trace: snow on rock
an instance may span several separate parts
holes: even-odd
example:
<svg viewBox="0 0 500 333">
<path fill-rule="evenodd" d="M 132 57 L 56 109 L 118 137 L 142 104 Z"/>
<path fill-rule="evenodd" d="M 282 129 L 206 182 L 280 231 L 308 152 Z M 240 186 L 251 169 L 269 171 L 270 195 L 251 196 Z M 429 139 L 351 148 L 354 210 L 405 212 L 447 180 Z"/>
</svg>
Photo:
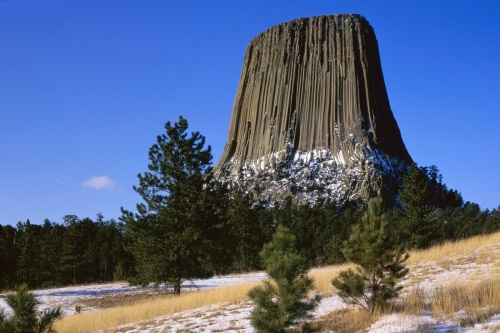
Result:
<svg viewBox="0 0 500 333">
<path fill-rule="evenodd" d="M 217 173 L 218 180 L 231 186 L 237 186 L 247 192 L 252 193 L 257 200 L 272 207 L 277 206 L 289 196 L 295 204 L 306 204 L 313 205 L 319 201 L 333 202 L 340 205 L 349 200 L 366 199 L 375 193 L 385 193 L 391 189 L 386 188 L 389 179 L 394 179 L 398 182 L 402 180 L 402 175 L 407 166 L 403 161 L 376 149 L 372 149 L 366 145 L 356 144 L 357 151 L 348 155 L 348 160 L 344 151 L 334 151 L 330 149 L 299 150 L 295 151 L 291 148 L 273 153 L 256 161 L 242 161 L 236 157 L 226 163 Z"/>
</svg>

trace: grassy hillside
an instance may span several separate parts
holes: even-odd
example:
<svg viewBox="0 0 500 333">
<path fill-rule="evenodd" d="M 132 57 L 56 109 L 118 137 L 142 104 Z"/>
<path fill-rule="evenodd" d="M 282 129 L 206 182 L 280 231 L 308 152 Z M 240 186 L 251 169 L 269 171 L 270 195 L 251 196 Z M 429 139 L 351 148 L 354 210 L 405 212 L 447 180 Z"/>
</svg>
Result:
<svg viewBox="0 0 500 333">
<path fill-rule="evenodd" d="M 393 314 L 376 314 L 371 317 L 353 308 L 340 307 L 328 314 L 317 317 L 317 323 L 323 325 L 324 329 L 347 332 L 359 330 L 371 326 L 376 327 L 380 318 L 396 314 L 401 321 L 408 320 L 418 321 L 425 312 L 426 320 L 433 322 L 452 322 L 462 325 L 472 325 L 486 320 L 495 314 L 500 314 L 500 232 L 486 236 L 480 236 L 457 242 L 440 245 L 426 250 L 412 252 L 408 264 L 410 273 L 403 283 L 405 289 L 399 302 L 389 311 Z M 69 332 L 76 333 L 92 332 L 108 328 L 105 332 L 125 332 L 133 327 L 154 327 L 155 318 L 172 316 L 186 311 L 204 307 L 216 308 L 221 310 L 211 312 L 214 317 L 219 313 L 223 313 L 225 308 L 251 307 L 246 294 L 257 282 L 220 287 L 210 290 L 187 292 L 178 297 L 165 296 L 100 311 L 68 316 L 58 323 L 56 329 L 61 333 Z M 335 293 L 330 281 L 340 270 L 345 269 L 347 265 L 314 268 L 310 273 L 315 280 L 316 288 L 326 299 Z M 492 324 L 491 329 L 497 327 Z M 119 330 L 114 328 L 122 326 Z M 236 322 L 234 326 L 238 330 Z"/>
</svg>

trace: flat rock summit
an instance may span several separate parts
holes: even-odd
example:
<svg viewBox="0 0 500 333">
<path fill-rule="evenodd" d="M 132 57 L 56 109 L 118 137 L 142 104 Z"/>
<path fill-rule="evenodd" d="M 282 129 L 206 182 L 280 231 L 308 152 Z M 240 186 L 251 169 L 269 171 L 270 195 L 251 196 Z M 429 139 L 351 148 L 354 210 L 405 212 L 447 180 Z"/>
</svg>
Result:
<svg viewBox="0 0 500 333">
<path fill-rule="evenodd" d="M 275 206 L 290 196 L 295 204 L 314 204 L 320 201 L 341 204 L 347 201 L 366 200 L 373 195 L 391 195 L 400 182 L 402 173 L 412 160 L 403 142 L 398 126 L 391 110 L 383 76 L 377 41 L 373 29 L 364 17 L 352 13 L 299 19 L 274 26 L 254 38 L 247 47 L 224 152 L 214 170 L 216 177 L 223 182 L 251 193 L 259 202 Z"/>
</svg>

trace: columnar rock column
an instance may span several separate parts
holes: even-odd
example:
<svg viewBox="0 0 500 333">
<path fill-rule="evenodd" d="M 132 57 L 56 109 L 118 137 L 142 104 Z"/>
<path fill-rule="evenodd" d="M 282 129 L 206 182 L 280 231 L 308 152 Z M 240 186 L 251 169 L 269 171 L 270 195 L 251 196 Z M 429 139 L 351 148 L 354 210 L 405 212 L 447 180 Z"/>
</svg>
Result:
<svg viewBox="0 0 500 333">
<path fill-rule="evenodd" d="M 318 200 L 330 200 L 341 203 L 347 200 L 365 199 L 374 194 L 379 194 L 400 178 L 401 171 L 412 161 L 406 149 L 390 107 L 381 67 L 377 41 L 373 30 L 365 18 L 359 15 L 346 14 L 299 19 L 275 26 L 255 37 L 248 45 L 235 101 L 225 150 L 214 171 L 219 179 L 230 184 L 237 184 L 245 190 L 254 193 L 255 197 L 272 205 L 291 195 L 296 203 L 314 204 Z"/>
</svg>

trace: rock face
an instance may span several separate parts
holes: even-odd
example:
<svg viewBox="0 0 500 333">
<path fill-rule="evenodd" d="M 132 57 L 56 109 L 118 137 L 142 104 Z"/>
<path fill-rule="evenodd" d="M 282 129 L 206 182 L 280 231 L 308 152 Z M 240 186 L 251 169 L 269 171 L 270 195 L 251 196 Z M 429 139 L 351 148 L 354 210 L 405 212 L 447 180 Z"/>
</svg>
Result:
<svg viewBox="0 0 500 333">
<path fill-rule="evenodd" d="M 219 179 L 253 193 L 256 199 L 274 206 L 289 195 L 296 204 L 313 204 L 319 200 L 342 203 L 348 200 L 366 199 L 373 194 L 383 194 L 393 188 L 401 176 L 401 172 L 412 160 L 406 149 L 390 107 L 382 72 L 377 42 L 373 29 L 363 16 L 347 14 L 298 19 L 272 27 L 254 38 L 248 45 L 235 101 L 225 150 L 214 171 Z"/>
</svg>

